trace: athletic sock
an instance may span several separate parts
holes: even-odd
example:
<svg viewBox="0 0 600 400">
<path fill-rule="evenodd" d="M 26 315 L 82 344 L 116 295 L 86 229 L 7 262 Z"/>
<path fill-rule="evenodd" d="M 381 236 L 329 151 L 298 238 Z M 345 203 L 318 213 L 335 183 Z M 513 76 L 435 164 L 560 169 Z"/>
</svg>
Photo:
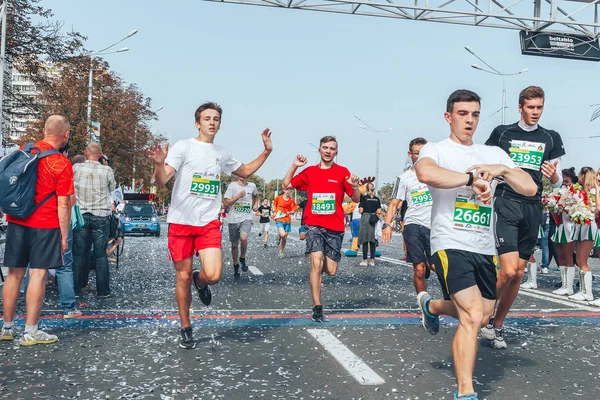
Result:
<svg viewBox="0 0 600 400">
<path fill-rule="evenodd" d="M 6 329 L 12 329 L 14 325 L 14 321 L 8 322 L 7 322 L 3 320 L 3 328 Z"/>
<path fill-rule="evenodd" d="M 35 333 L 38 329 L 38 324 L 34 324 L 36 325 L 25 325 L 25 332 L 26 334 L 31 333 Z"/>
</svg>

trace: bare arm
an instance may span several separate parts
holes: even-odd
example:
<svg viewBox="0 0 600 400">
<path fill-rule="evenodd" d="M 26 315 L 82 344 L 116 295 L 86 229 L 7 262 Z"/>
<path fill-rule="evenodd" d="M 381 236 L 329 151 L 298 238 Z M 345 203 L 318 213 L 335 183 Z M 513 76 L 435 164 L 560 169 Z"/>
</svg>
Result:
<svg viewBox="0 0 600 400">
<path fill-rule="evenodd" d="M 307 158 L 300 154 L 298 154 L 294 159 L 284 178 L 283 178 L 281 186 L 283 190 L 288 190 L 286 189 L 292 188 L 291 183 L 292 180 L 295 175 L 298 168 L 304 166 L 307 162 Z"/>
<path fill-rule="evenodd" d="M 241 198 L 245 196 L 246 194 L 247 193 L 243 190 L 236 195 L 231 198 L 225 198 L 223 199 L 223 203 L 228 207 L 232 206 L 235 203 Z"/>
<path fill-rule="evenodd" d="M 469 174 L 449 170 L 438 166 L 433 159 L 426 157 L 419 160 L 414 166 L 418 180 L 422 183 L 440 189 L 452 189 L 464 186 L 469 182 Z"/>
<path fill-rule="evenodd" d="M 390 243 L 391 239 L 391 226 L 389 226 L 396 213 L 397 209 L 401 207 L 403 201 L 399 199 L 392 199 L 389 205 L 386 213 L 384 219 L 384 223 L 388 225 L 387 227 L 382 230 L 382 243 Z"/>
<path fill-rule="evenodd" d="M 527 196 L 534 196 L 537 192 L 537 186 L 529 174 L 521 168 L 511 168 L 502 164 L 485 164 L 472 166 L 468 171 L 476 170 L 476 174 L 483 179 L 490 182 L 497 177 L 503 177 L 505 183 L 510 185 L 512 189 L 521 194 Z"/>
<path fill-rule="evenodd" d="M 258 194 L 254 195 L 253 196 L 253 204 L 252 209 L 256 211 L 258 209 L 259 203 L 259 198 Z"/>
<path fill-rule="evenodd" d="M 155 163 L 155 181 L 157 186 L 161 187 L 165 186 L 168 181 L 173 177 L 176 171 L 174 168 L 168 165 L 163 163 Z"/>
<path fill-rule="evenodd" d="M 273 148 L 271 138 L 271 131 L 267 128 L 262 131 L 262 140 L 264 145 L 264 149 L 262 153 L 254 160 L 250 163 L 241 165 L 237 170 L 233 171 L 234 176 L 235 175 L 243 178 L 247 178 L 256 172 L 264 163 L 272 151 Z"/>
<path fill-rule="evenodd" d="M 68 249 L 68 237 L 70 226 L 71 206 L 70 201 L 71 196 L 58 196 L 58 212 L 59 224 L 61 235 L 61 242 L 62 252 L 65 253 Z"/>
</svg>

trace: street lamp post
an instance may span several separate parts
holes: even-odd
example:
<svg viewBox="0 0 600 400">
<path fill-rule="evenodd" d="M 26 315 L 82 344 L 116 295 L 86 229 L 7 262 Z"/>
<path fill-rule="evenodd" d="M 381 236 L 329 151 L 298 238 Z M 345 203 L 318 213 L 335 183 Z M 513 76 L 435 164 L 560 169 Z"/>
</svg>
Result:
<svg viewBox="0 0 600 400">
<path fill-rule="evenodd" d="M 379 134 L 383 132 L 388 132 L 394 129 L 393 128 L 389 128 L 381 130 L 377 130 L 373 128 L 364 121 L 357 115 L 355 113 L 354 117 L 358 119 L 363 125 L 358 125 L 359 128 L 373 132 L 377 134 L 376 149 L 376 165 L 375 188 L 375 193 L 378 193 L 379 181 Z"/>
<path fill-rule="evenodd" d="M 527 68 L 521 70 L 521 71 L 513 73 L 503 73 L 494 68 L 489 64 L 481 58 L 469 47 L 465 45 L 465 49 L 467 51 L 478 59 L 489 68 L 489 70 L 482 67 L 476 64 L 472 64 L 471 67 L 478 70 L 502 77 L 503 86 L 502 95 L 502 125 L 506 124 L 505 123 L 506 99 L 505 81 L 507 76 L 512 76 L 521 74 L 530 70 Z"/>
<path fill-rule="evenodd" d="M 88 88 L 87 120 L 88 126 L 88 138 L 89 142 L 93 142 L 91 120 L 92 100 L 93 78 L 93 64 L 94 56 L 106 55 L 111 54 L 119 53 L 129 51 L 129 48 L 125 47 L 114 51 L 106 52 L 111 48 L 122 42 L 130 37 L 134 35 L 139 31 L 133 30 L 127 34 L 127 36 L 107 47 L 101 50 L 94 52 L 90 51 L 88 54 L 90 57 L 90 66 Z"/>
</svg>

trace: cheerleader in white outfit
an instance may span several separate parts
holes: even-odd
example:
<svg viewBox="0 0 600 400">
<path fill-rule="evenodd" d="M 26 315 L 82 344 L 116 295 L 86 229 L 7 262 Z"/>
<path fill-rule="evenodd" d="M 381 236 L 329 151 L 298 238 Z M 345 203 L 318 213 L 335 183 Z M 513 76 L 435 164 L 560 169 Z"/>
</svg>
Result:
<svg viewBox="0 0 600 400">
<path fill-rule="evenodd" d="M 593 301 L 594 299 L 592 292 L 592 273 L 588 264 L 588 259 L 594 244 L 598 231 L 595 219 L 589 224 L 575 224 L 573 231 L 573 239 L 575 243 L 576 262 L 579 267 L 579 292 L 573 295 L 569 296 L 570 299 L 580 301 Z M 583 167 L 579 173 L 578 180 L 584 191 L 588 193 L 589 197 L 593 195 L 595 201 L 595 187 L 596 175 L 594 170 L 589 167 Z M 589 207 L 594 207 L 593 201 L 589 201 Z"/>
<path fill-rule="evenodd" d="M 595 194 L 596 212 L 596 216 L 600 215 L 600 170 L 599 168 L 596 175 L 595 186 Z M 594 246 L 596 247 L 600 247 L 600 229 L 596 235 Z M 595 306 L 600 307 L 600 298 L 593 301 L 589 302 L 589 304 Z"/>
<path fill-rule="evenodd" d="M 573 241 L 573 231 L 574 225 L 567 213 L 563 212 L 561 216 L 552 216 L 553 218 L 558 219 L 555 233 L 552 237 L 552 240 L 556 245 L 558 256 L 558 262 L 561 275 L 562 284 L 560 288 L 552 292 L 559 295 L 567 295 L 569 296 L 574 294 L 573 285 L 575 273 L 573 259 L 573 255 L 575 244 Z M 563 179 L 563 186 L 569 187 L 578 181 L 575 175 L 574 168 L 562 169 Z"/>
</svg>

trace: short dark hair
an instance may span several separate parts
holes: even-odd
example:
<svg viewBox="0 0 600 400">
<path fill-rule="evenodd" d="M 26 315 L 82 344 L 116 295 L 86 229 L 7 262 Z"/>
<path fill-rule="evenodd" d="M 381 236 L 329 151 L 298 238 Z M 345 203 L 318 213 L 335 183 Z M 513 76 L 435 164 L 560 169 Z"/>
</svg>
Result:
<svg viewBox="0 0 600 400">
<path fill-rule="evenodd" d="M 201 113 L 206 110 L 210 109 L 214 110 L 218 112 L 221 119 L 222 115 L 222 109 L 220 105 L 215 102 L 206 102 L 199 106 L 195 112 L 195 122 L 199 123 L 201 118 Z"/>
<path fill-rule="evenodd" d="M 524 89 L 520 92 L 519 99 L 519 105 L 523 106 L 525 102 L 525 100 L 528 100 L 538 98 L 545 100 L 545 94 L 542 88 L 537 86 L 529 86 Z"/>
<path fill-rule="evenodd" d="M 338 143 L 336 138 L 335 136 L 327 135 L 329 136 L 325 136 L 320 139 L 320 145 L 324 143 L 330 142 L 332 141 Z"/>
<path fill-rule="evenodd" d="M 481 97 L 474 92 L 469 90 L 464 89 L 460 89 L 453 92 L 449 97 L 447 101 L 447 105 L 446 110 L 447 112 L 452 113 L 454 104 L 458 102 L 474 102 L 481 103 Z"/>
<path fill-rule="evenodd" d="M 427 144 L 427 140 L 421 137 L 417 137 L 417 138 L 412 139 L 409 144 L 409 151 L 412 151 L 412 148 L 416 145 L 423 145 Z"/>
</svg>

